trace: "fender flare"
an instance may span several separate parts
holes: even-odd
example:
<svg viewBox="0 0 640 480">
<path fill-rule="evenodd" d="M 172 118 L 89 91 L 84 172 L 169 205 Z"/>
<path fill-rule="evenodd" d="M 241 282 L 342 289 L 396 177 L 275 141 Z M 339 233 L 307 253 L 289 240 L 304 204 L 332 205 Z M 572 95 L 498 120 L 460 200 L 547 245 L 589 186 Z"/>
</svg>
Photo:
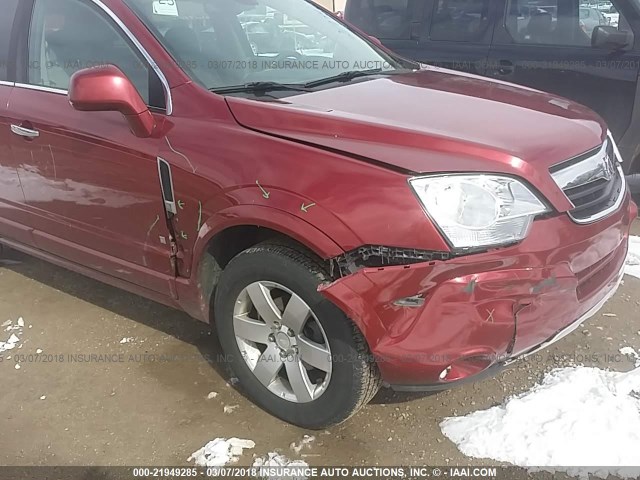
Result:
<svg viewBox="0 0 640 480">
<path fill-rule="evenodd" d="M 199 283 L 200 273 L 200 267 L 210 241 L 219 233 L 231 227 L 251 225 L 267 228 L 279 232 L 292 238 L 308 248 L 321 258 L 328 259 L 346 253 L 332 238 L 312 224 L 288 212 L 278 209 L 261 205 L 246 205 L 242 204 L 230 207 L 219 211 L 205 221 L 201 228 L 193 250 L 191 278 L 177 284 L 180 292 L 180 303 L 189 314 L 210 324 L 209 299 L 205 299 Z"/>
<path fill-rule="evenodd" d="M 272 229 L 290 237 L 306 246 L 323 259 L 328 259 L 343 254 L 344 250 L 327 234 L 312 224 L 286 211 L 261 205 L 236 205 L 217 212 L 205 221 L 201 228 L 193 250 L 194 268 L 202 256 L 211 239 L 216 235 L 230 227 L 250 225 Z"/>
</svg>

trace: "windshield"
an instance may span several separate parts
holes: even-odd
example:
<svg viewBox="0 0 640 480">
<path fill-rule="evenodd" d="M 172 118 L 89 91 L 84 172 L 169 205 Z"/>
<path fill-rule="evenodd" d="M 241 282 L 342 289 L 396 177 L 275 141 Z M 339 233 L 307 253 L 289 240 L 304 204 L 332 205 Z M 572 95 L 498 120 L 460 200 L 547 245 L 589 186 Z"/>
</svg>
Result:
<svg viewBox="0 0 640 480">
<path fill-rule="evenodd" d="M 390 72 L 403 67 L 400 63 L 353 32 L 330 15 L 307 0 L 126 0 L 185 71 L 195 80 L 207 88 L 213 90 L 262 82 L 303 85 L 349 72 Z"/>
</svg>

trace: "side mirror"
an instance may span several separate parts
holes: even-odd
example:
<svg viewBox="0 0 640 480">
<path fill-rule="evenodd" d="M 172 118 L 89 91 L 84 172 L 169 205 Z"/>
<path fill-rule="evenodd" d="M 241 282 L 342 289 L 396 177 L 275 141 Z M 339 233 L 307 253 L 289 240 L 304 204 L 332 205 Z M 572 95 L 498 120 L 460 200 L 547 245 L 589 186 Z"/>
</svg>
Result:
<svg viewBox="0 0 640 480">
<path fill-rule="evenodd" d="M 369 39 L 375 43 L 380 46 L 384 46 L 380 39 L 377 38 L 377 37 L 370 35 L 369 34 Z"/>
<path fill-rule="evenodd" d="M 594 28 L 592 36 L 592 46 L 599 48 L 606 48 L 614 50 L 622 49 L 630 44 L 631 42 L 630 34 L 625 31 L 621 31 L 614 27 L 606 25 L 606 26 L 601 25 Z"/>
<path fill-rule="evenodd" d="M 105 65 L 76 71 L 71 78 L 68 94 L 71 105 L 78 111 L 117 111 L 124 115 L 134 135 L 143 138 L 151 136 L 155 127 L 155 119 L 133 84 L 119 68 L 113 65 Z"/>
</svg>

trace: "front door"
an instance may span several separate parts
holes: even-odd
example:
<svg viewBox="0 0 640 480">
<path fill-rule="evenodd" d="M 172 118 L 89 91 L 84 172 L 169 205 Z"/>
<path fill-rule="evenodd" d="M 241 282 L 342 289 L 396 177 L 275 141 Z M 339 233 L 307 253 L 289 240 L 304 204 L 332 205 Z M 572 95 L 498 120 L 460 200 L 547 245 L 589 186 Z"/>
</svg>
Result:
<svg viewBox="0 0 640 480">
<path fill-rule="evenodd" d="M 13 88 L 9 83 L 0 82 L 0 237 L 26 244 L 31 244 L 29 229 L 25 224 L 25 216 L 21 207 L 24 203 L 24 197 L 14 158 L 10 146 L 10 126 L 11 122 L 6 108 L 9 103 Z"/>
<path fill-rule="evenodd" d="M 20 52 L 25 68 L 13 92 L 9 112 L 13 128 L 11 144 L 18 168 L 35 243 L 38 248 L 104 273 L 121 278 L 163 294 L 169 294 L 174 273 L 171 264 L 170 244 L 158 173 L 158 154 L 163 139 L 152 138 L 140 139 L 132 134 L 124 117 L 116 112 L 78 112 L 70 106 L 67 94 L 70 77 L 77 70 L 97 64 L 114 63 L 131 79 L 141 95 L 154 110 L 158 123 L 163 120 L 164 96 L 159 79 L 127 37 L 93 2 L 82 0 L 35 0 L 27 46 Z"/>
<path fill-rule="evenodd" d="M 631 43 L 629 47 L 619 50 L 592 47 L 591 39 L 594 28 L 604 23 L 625 31 L 633 38 L 632 30 L 629 21 L 638 22 L 638 15 L 631 2 L 619 1 L 619 19 L 604 13 L 611 10 L 611 4 L 602 0 L 587 2 L 576 0 L 505 0 L 503 7 L 504 18 L 497 26 L 490 54 L 488 75 L 566 97 L 592 108 L 604 118 L 618 141 L 625 132 L 631 119 L 636 91 L 640 60 L 640 50 Z"/>
</svg>

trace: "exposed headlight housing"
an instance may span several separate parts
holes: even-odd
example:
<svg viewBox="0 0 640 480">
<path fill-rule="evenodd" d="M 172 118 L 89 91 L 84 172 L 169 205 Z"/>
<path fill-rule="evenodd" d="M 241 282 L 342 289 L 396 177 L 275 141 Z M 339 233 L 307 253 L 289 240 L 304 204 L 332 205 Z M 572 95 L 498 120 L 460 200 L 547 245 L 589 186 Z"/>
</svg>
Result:
<svg viewBox="0 0 640 480">
<path fill-rule="evenodd" d="M 522 182 L 514 178 L 490 174 L 454 174 L 413 178 L 409 181 L 427 213 L 447 238 L 452 246 L 457 249 L 466 249 L 504 245 L 519 242 L 526 237 L 535 217 L 548 211 L 547 206 Z"/>
</svg>

